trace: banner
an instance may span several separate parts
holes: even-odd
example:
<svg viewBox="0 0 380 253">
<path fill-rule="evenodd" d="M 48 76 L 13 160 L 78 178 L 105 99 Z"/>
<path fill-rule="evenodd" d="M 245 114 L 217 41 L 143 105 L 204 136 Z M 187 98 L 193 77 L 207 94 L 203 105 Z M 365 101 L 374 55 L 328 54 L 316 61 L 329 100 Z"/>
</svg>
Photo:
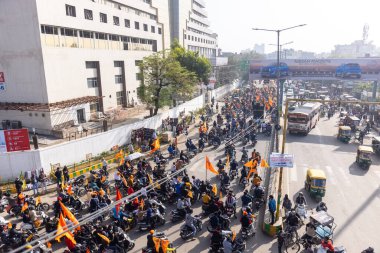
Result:
<svg viewBox="0 0 380 253">
<path fill-rule="evenodd" d="M 270 167 L 284 167 L 293 168 L 294 156 L 295 155 L 287 154 L 272 153 L 270 156 L 269 164 L 270 162 Z"/>
</svg>

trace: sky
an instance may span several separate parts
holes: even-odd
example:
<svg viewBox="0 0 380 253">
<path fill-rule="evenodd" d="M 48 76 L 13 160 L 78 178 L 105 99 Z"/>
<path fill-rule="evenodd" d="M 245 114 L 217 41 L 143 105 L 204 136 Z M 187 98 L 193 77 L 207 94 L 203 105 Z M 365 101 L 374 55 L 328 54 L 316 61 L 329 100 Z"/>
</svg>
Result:
<svg viewBox="0 0 380 253">
<path fill-rule="evenodd" d="M 280 36 L 280 44 L 294 41 L 291 45 L 284 46 L 284 48 L 292 48 L 298 50 L 310 51 L 319 53 L 324 52 L 331 52 L 336 44 L 349 44 L 354 41 L 362 39 L 364 24 L 369 24 L 368 41 L 372 41 L 375 45 L 380 46 L 380 0 L 374 0 L 294 0 L 205 0 L 212 30 L 218 34 L 219 46 L 224 52 L 239 52 L 246 49 L 253 48 L 255 44 L 265 44 L 266 53 L 275 51 L 276 47 L 267 44 L 277 44 L 277 36 L 275 32 L 253 31 L 252 28 L 280 29 L 306 23 L 306 26 L 282 32 Z"/>
</svg>

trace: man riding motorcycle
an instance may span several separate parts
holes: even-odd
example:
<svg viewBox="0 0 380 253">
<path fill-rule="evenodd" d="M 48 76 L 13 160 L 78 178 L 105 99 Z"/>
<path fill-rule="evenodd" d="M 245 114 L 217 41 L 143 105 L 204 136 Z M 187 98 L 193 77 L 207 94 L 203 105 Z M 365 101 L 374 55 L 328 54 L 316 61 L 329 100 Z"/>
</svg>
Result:
<svg viewBox="0 0 380 253">
<path fill-rule="evenodd" d="M 248 212 L 244 211 L 243 214 L 242 218 L 240 220 L 242 228 L 243 229 L 248 230 L 252 224 L 252 219 L 249 217 Z"/>
<path fill-rule="evenodd" d="M 221 174 L 224 172 L 224 168 L 225 164 L 221 161 L 223 160 L 219 160 L 216 166 L 218 167 L 218 173 Z"/>
<path fill-rule="evenodd" d="M 248 159 L 248 152 L 245 147 L 243 147 L 241 161 L 247 161 Z"/>
<path fill-rule="evenodd" d="M 226 208 L 233 208 L 234 212 L 234 216 L 236 219 L 236 198 L 233 196 L 232 191 L 230 191 L 227 196 L 225 203 Z"/>
<path fill-rule="evenodd" d="M 249 204 L 253 201 L 253 197 L 248 193 L 248 190 L 245 190 L 242 197 L 241 196 L 242 203 L 242 207 L 246 207 L 250 205 Z"/>
<path fill-rule="evenodd" d="M 196 233 L 196 228 L 194 224 L 197 219 L 198 218 L 193 217 L 192 215 L 193 211 L 192 210 L 188 210 L 190 211 L 186 214 L 185 222 L 186 226 L 190 227 L 191 228 L 193 233 L 192 232 L 192 237 L 195 237 Z"/>
<path fill-rule="evenodd" d="M 242 182 L 245 177 L 246 179 L 248 174 L 246 166 L 242 166 L 244 167 L 241 169 L 241 176 L 239 182 L 240 184 Z"/>
</svg>

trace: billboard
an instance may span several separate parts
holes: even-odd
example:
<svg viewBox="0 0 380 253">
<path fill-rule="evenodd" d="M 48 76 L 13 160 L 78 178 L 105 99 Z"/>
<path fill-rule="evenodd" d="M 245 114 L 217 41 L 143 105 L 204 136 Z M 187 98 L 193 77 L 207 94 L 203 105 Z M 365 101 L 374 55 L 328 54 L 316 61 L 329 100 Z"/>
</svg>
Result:
<svg viewBox="0 0 380 253">
<path fill-rule="evenodd" d="M 281 79 L 296 80 L 366 80 L 371 81 L 380 80 L 380 58 L 368 58 L 346 59 L 325 59 L 281 59 L 279 67 L 276 60 L 252 60 L 250 63 L 250 80 L 275 79 L 279 75 Z"/>
<path fill-rule="evenodd" d="M 28 129 L 24 128 L 25 129 L 22 129 L 0 130 L 0 152 L 10 152 L 19 151 L 30 150 L 30 146 Z"/>
</svg>

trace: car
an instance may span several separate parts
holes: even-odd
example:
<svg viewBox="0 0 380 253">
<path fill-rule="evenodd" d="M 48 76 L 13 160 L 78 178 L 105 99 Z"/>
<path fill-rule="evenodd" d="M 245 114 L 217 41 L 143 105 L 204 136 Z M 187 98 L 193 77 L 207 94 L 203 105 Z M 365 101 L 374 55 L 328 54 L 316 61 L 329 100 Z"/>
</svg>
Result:
<svg viewBox="0 0 380 253">
<path fill-rule="evenodd" d="M 270 64 L 269 66 L 262 67 L 260 73 L 261 71 L 261 76 L 265 78 L 276 78 L 277 76 L 277 70 L 279 71 L 280 75 L 280 77 L 288 76 L 289 72 L 289 68 L 287 64 L 282 62 L 281 61 L 278 68 L 277 63 Z"/>
<path fill-rule="evenodd" d="M 335 75 L 336 77 L 347 78 L 357 78 L 357 79 L 361 78 L 361 68 L 359 64 L 355 63 L 346 63 L 348 64 L 343 64 L 336 68 L 336 72 Z"/>
</svg>

